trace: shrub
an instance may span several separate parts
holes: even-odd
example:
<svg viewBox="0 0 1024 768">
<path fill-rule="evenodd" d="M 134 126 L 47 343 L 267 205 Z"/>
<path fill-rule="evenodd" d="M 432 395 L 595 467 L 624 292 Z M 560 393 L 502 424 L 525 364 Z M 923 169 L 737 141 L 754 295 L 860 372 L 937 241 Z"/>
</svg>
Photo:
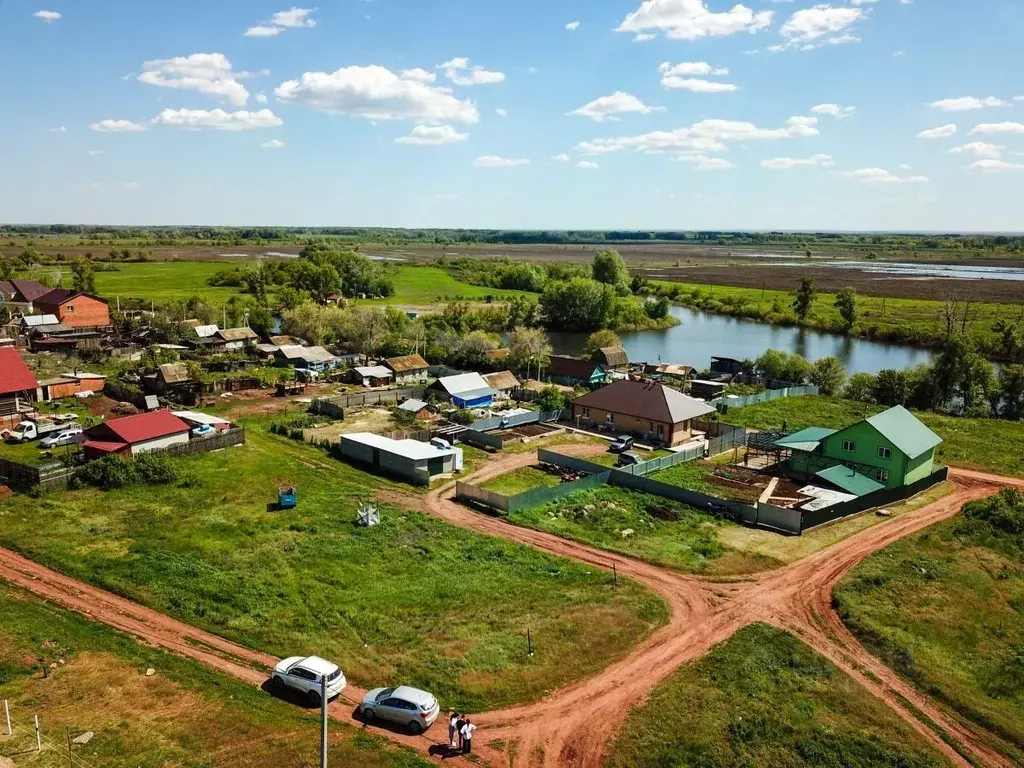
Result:
<svg viewBox="0 0 1024 768">
<path fill-rule="evenodd" d="M 150 454 L 143 454 L 134 458 L 113 455 L 88 463 L 76 473 L 71 482 L 72 489 L 92 486 L 107 490 L 142 484 L 172 484 L 177 478 L 177 470 L 169 458 Z"/>
</svg>

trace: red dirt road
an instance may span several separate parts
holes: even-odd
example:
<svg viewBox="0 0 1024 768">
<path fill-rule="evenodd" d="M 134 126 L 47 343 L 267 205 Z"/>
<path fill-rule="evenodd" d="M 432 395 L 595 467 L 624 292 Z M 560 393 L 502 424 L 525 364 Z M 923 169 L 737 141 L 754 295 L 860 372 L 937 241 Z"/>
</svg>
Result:
<svg viewBox="0 0 1024 768">
<path fill-rule="evenodd" d="M 629 708 L 643 702 L 652 689 L 685 663 L 698 658 L 748 624 L 762 620 L 790 631 L 853 677 L 907 721 L 955 765 L 971 765 L 911 712 L 911 706 L 932 721 L 978 765 L 1004 767 L 1014 764 L 986 744 L 999 740 L 942 708 L 899 678 L 859 644 L 832 609 L 832 592 L 839 580 L 860 561 L 895 541 L 955 515 L 965 502 L 989 495 L 1008 485 L 1024 486 L 1024 482 L 965 470 L 952 472 L 956 492 L 928 506 L 866 530 L 794 564 L 739 581 L 717 583 L 681 574 L 476 513 L 451 501 L 452 485 L 423 496 L 388 493 L 387 501 L 428 511 L 455 525 L 518 542 L 610 570 L 614 562 L 619 574 L 650 586 L 671 606 L 671 621 L 642 642 L 633 652 L 592 678 L 567 687 L 538 702 L 477 716 L 480 755 L 493 765 L 597 768 Z M 134 636 L 154 646 L 200 661 L 255 686 L 263 684 L 276 659 L 234 644 L 126 600 L 61 575 L 0 548 L 0 577 L 62 606 Z M 536 461 L 532 454 L 507 455 L 470 479 L 477 482 Z M 388 737 L 423 752 L 447 734 L 441 722 L 422 738 L 384 731 Z M 350 686 L 345 692 L 346 701 L 332 704 L 332 717 L 359 726 L 351 705 L 364 693 Z M 482 746 L 498 738 L 518 745 L 514 756 Z M 594 452 L 595 446 L 577 445 L 561 449 L 578 454 Z"/>
</svg>

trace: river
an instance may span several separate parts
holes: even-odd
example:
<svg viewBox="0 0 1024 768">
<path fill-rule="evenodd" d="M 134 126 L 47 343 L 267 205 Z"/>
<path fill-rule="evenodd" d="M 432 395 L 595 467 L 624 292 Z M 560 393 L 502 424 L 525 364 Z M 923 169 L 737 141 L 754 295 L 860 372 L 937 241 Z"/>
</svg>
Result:
<svg viewBox="0 0 1024 768">
<path fill-rule="evenodd" d="M 812 362 L 826 356 L 835 356 L 844 363 L 848 374 L 863 372 L 875 374 L 884 369 L 904 369 L 930 360 L 933 352 L 903 345 L 888 344 L 800 328 L 776 326 L 696 311 L 685 307 L 674 306 L 670 313 L 682 323 L 668 330 L 624 333 L 620 335 L 632 361 L 655 363 L 660 362 L 690 365 L 700 370 L 707 370 L 712 356 L 754 360 L 766 350 L 772 348 L 796 353 Z M 556 354 L 579 354 L 587 338 L 587 334 L 553 332 L 549 334 Z"/>
</svg>

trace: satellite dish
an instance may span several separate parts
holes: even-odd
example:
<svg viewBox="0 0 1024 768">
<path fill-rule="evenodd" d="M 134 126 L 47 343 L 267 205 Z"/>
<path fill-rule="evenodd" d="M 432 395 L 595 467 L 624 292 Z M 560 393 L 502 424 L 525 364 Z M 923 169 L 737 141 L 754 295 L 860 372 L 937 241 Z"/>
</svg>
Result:
<svg viewBox="0 0 1024 768">
<path fill-rule="evenodd" d="M 359 525 L 366 527 L 371 527 L 381 523 L 381 517 L 379 508 L 376 503 L 368 502 L 361 502 L 357 511 L 357 521 Z"/>
</svg>

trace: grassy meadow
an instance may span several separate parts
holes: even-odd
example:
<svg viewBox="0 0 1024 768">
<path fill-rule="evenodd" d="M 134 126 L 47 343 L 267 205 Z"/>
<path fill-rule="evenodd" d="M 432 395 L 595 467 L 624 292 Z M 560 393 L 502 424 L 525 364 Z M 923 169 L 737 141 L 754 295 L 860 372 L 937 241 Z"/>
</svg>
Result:
<svg viewBox="0 0 1024 768">
<path fill-rule="evenodd" d="M 700 660 L 682 668 L 653 691 L 646 703 L 632 710 L 609 752 L 608 768 L 661 768 L 667 766 L 699 766 L 706 768 L 752 766 L 893 768 L 931 768 L 949 763 L 885 705 L 834 666 L 791 635 L 764 624 L 745 627 Z"/>
<path fill-rule="evenodd" d="M 507 496 L 514 496 L 536 488 L 547 488 L 554 487 L 560 484 L 559 478 L 534 466 L 527 466 L 493 478 L 482 484 L 484 489 Z"/>
<path fill-rule="evenodd" d="M 396 305 L 427 306 L 456 299 L 463 299 L 471 301 L 484 301 L 488 297 L 498 300 L 505 300 L 518 295 L 530 295 L 518 291 L 490 288 L 471 285 L 458 281 L 442 268 L 400 265 L 393 267 L 395 294 L 387 299 L 365 302 L 367 303 Z"/>
<path fill-rule="evenodd" d="M 937 451 L 937 459 L 947 465 L 966 469 L 992 472 L 1008 476 L 1024 477 L 1024 423 L 1002 420 L 953 417 L 929 412 L 914 412 L 917 417 L 945 441 Z M 780 400 L 729 411 L 724 420 L 736 425 L 757 429 L 780 429 L 784 423 L 792 431 L 814 426 L 841 428 L 885 410 L 882 406 L 823 396 L 808 396 Z"/>
<path fill-rule="evenodd" d="M 318 722 L 303 710 L 189 660 L 147 648 L 109 629 L 7 586 L 0 586 L 0 692 L 9 702 L 16 735 L 8 739 L 5 728 L 0 728 L 0 758 L 13 757 L 18 765 L 59 768 L 68 766 L 66 734 L 95 733 L 87 745 L 73 745 L 74 765 L 203 768 L 276 768 L 281 765 L 311 767 L 317 764 Z M 337 768 L 425 768 L 431 763 L 407 749 L 397 748 L 381 737 L 335 723 L 330 730 L 329 763 Z M 32 716 L 38 714 L 45 743 L 43 752 L 36 755 Z M 151 678 L 144 674 L 149 667 L 157 671 Z M 40 674 L 44 663 L 49 676 Z"/>
<path fill-rule="evenodd" d="M 385 506 L 382 524 L 368 530 L 355 525 L 356 505 L 379 489 L 398 490 L 400 486 L 334 460 L 313 447 L 272 435 L 250 424 L 247 446 L 175 460 L 185 482 L 170 486 L 131 487 L 112 491 L 78 490 L 30 499 L 19 495 L 0 504 L 0 543 L 47 565 L 254 648 L 281 656 L 316 653 L 338 662 L 352 681 L 368 687 L 403 682 L 431 690 L 445 705 L 475 711 L 538 698 L 543 692 L 595 673 L 667 619 L 663 602 L 632 582 L 614 589 L 603 573 L 525 547 L 460 530 L 423 514 Z M 296 485 L 300 504 L 294 512 L 271 511 L 279 483 Z M 532 631 L 535 654 L 527 656 L 525 634 Z"/>
</svg>

